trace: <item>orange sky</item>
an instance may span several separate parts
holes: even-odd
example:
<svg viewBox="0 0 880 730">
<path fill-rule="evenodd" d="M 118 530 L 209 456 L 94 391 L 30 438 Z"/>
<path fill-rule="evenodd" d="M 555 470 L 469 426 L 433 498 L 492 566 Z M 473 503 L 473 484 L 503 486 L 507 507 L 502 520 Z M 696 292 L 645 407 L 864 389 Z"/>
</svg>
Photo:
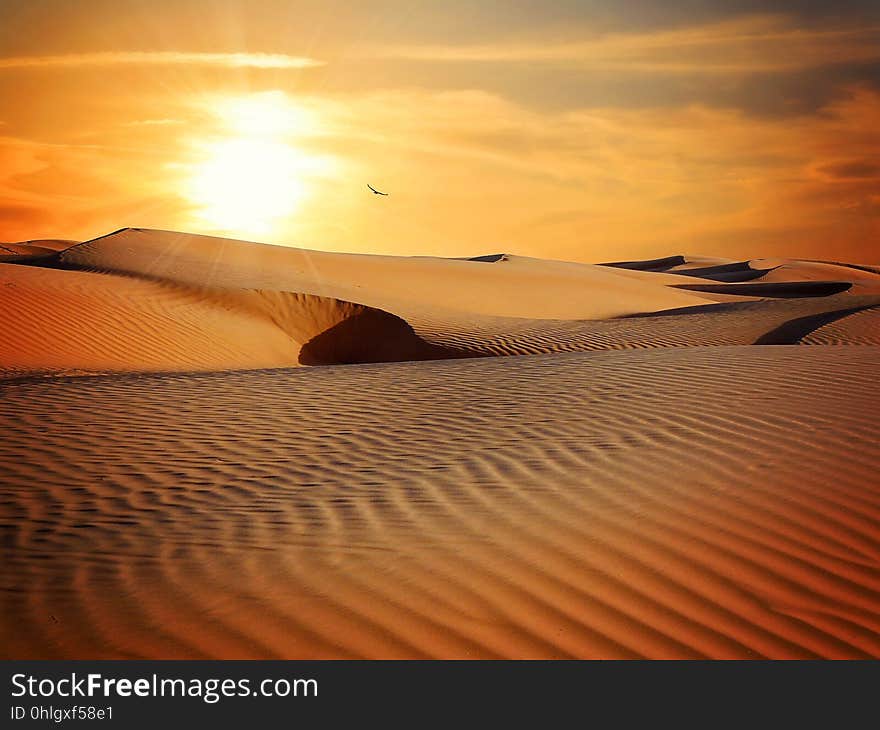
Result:
<svg viewBox="0 0 880 730">
<path fill-rule="evenodd" d="M 126 226 L 178 229 L 330 250 L 454 256 L 501 251 L 586 262 L 685 253 L 734 257 L 785 256 L 880 263 L 880 12 L 874 3 L 848 3 L 848 10 L 787 1 L 770 15 L 766 3 L 710 2 L 589 2 L 376 0 L 372 3 L 255 1 L 4 0 L 0 25 L 0 242 L 50 237 L 86 239 Z M 390 192 L 388 198 L 371 195 L 365 184 Z"/>
</svg>

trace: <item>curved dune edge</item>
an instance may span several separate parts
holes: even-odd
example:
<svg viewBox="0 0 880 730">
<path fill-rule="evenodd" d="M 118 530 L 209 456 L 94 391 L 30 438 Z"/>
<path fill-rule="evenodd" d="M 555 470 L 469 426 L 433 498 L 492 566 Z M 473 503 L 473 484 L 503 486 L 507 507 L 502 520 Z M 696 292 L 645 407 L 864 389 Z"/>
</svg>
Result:
<svg viewBox="0 0 880 730">
<path fill-rule="evenodd" d="M 880 450 L 876 356 L 870 347 L 691 348 L 234 373 L 112 376 L 2 384 L 0 460 L 7 551 L 0 580 L 0 647 L 12 658 L 880 658 L 880 488 L 875 477 Z"/>
<path fill-rule="evenodd" d="M 3 325 L 0 329 L 0 371 L 8 377 L 53 373 L 80 374 L 91 372 L 227 370 L 402 360 L 436 359 L 469 356 L 466 352 L 423 341 L 404 320 L 390 313 L 330 298 L 290 292 L 221 289 L 164 283 L 141 278 L 16 266 L 0 266 L 0 309 Z"/>
<path fill-rule="evenodd" d="M 466 349 L 432 343 L 420 338 L 406 320 L 386 312 L 370 308 L 363 308 L 318 334 L 302 346 L 298 360 L 303 365 L 357 364 L 386 362 L 430 360 L 481 356 Z"/>
</svg>

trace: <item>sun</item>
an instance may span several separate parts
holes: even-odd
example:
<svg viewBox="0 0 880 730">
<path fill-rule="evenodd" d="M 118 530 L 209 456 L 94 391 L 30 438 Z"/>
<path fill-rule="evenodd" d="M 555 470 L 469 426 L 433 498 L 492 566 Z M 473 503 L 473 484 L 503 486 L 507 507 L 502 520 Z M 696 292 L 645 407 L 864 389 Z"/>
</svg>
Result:
<svg viewBox="0 0 880 730">
<path fill-rule="evenodd" d="M 230 129 L 236 133 L 248 136 L 279 136 L 294 135 L 301 136 L 314 133 L 317 128 L 317 121 L 313 112 L 292 100 L 286 93 L 278 91 L 270 91 L 238 97 L 228 97 L 215 100 L 212 104 L 215 115 L 221 117 Z"/>
<path fill-rule="evenodd" d="M 198 216 L 206 223 L 223 231 L 247 234 L 270 234 L 283 219 L 290 217 L 296 210 L 303 197 L 304 185 L 295 150 L 285 143 L 277 141 L 245 138 L 234 138 L 205 145 L 205 158 L 189 181 L 188 199 L 198 207 Z"/>
<path fill-rule="evenodd" d="M 195 210 L 198 226 L 234 235 L 273 236 L 299 211 L 311 191 L 315 178 L 326 170 L 326 160 L 303 151 L 304 139 L 314 130 L 315 120 L 281 92 L 268 92 L 249 96 L 212 100 L 211 113 L 220 123 L 220 132 L 194 141 L 195 161 L 188 168 L 184 194 Z"/>
</svg>

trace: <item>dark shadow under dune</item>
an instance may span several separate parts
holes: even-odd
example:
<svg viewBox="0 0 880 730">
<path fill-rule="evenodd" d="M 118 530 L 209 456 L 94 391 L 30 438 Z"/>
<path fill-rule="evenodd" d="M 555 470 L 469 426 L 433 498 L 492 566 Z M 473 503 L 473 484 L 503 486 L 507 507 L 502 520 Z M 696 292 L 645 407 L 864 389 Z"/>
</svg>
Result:
<svg viewBox="0 0 880 730">
<path fill-rule="evenodd" d="M 849 309 L 822 313 L 793 319 L 768 332 L 755 341 L 755 345 L 780 345 L 797 344 L 800 340 L 821 327 L 846 317 L 852 314 L 863 311 L 869 307 L 860 306 Z"/>
<path fill-rule="evenodd" d="M 688 262 L 683 255 L 674 255 L 672 256 L 649 260 L 634 261 L 612 262 L 598 264 L 603 266 L 643 271 L 664 271 L 672 267 L 682 265 Z"/>
<path fill-rule="evenodd" d="M 301 348 L 298 362 L 303 365 L 329 365 L 451 359 L 455 358 L 478 357 L 481 355 L 457 348 L 429 343 L 418 336 L 406 321 L 392 314 L 377 309 L 366 309 L 340 322 L 314 337 Z"/>
<path fill-rule="evenodd" d="M 837 281 L 804 281 L 802 282 L 773 282 L 718 284 L 680 284 L 672 285 L 673 288 L 710 293 L 767 298 L 790 298 L 821 297 L 830 296 L 847 291 L 852 288 L 852 283 Z"/>
<path fill-rule="evenodd" d="M 505 261 L 508 259 L 507 254 L 501 253 L 489 254 L 466 258 L 465 260 L 477 262 L 483 262 L 492 263 Z"/>
<path fill-rule="evenodd" d="M 720 283 L 735 283 L 752 281 L 762 277 L 774 269 L 773 268 L 761 269 L 755 269 L 751 268 L 748 261 L 682 270 L 674 272 L 679 275 L 713 280 Z"/>
</svg>

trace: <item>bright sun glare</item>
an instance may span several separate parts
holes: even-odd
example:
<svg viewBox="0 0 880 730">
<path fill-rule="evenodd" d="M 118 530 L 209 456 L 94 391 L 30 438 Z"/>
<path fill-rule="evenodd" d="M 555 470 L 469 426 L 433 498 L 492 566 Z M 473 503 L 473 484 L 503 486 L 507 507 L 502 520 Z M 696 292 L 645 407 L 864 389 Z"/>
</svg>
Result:
<svg viewBox="0 0 880 730">
<path fill-rule="evenodd" d="M 223 125 L 223 135 L 198 142 L 199 161 L 192 169 L 186 188 L 186 196 L 196 208 L 199 222 L 217 231 L 242 235 L 271 235 L 300 208 L 309 191 L 309 179 L 326 167 L 326 160 L 304 153 L 299 147 L 300 138 L 315 129 L 315 120 L 281 92 L 269 92 L 213 102 L 211 108 Z"/>
</svg>

